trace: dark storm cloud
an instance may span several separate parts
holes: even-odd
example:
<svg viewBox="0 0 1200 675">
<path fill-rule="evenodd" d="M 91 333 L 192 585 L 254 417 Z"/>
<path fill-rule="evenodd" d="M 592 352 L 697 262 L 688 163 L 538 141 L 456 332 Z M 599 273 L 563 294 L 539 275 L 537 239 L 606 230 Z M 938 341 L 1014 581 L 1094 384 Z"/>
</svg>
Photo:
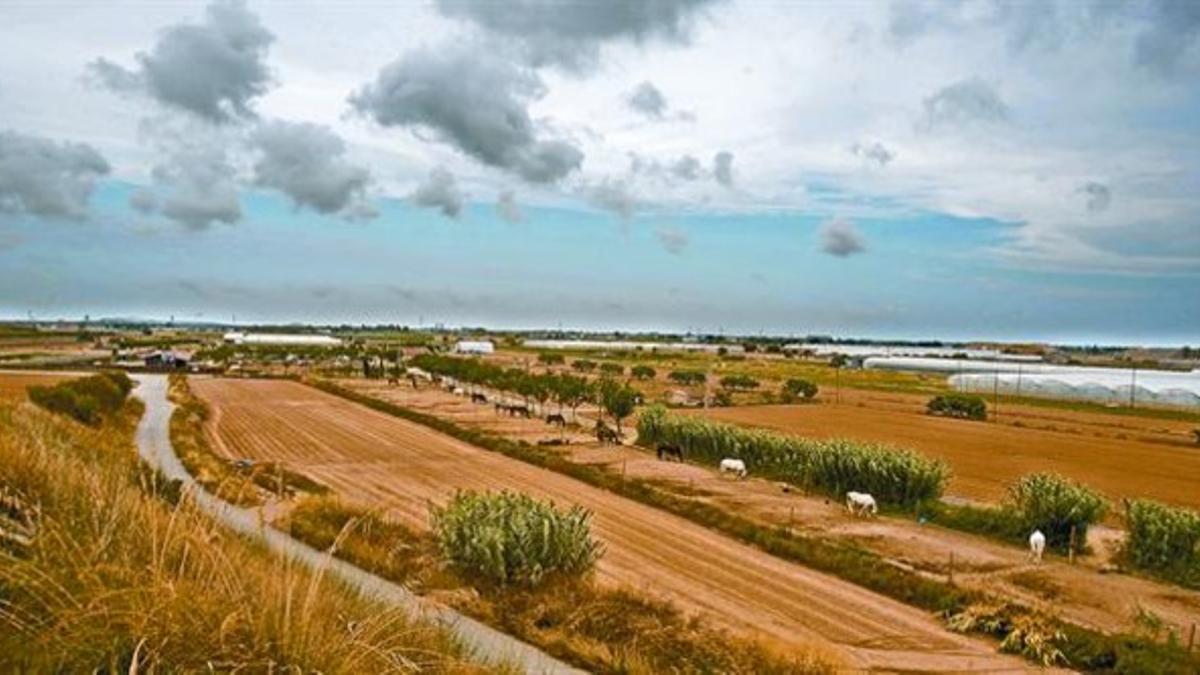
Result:
<svg viewBox="0 0 1200 675">
<path fill-rule="evenodd" d="M 530 182 L 554 183 L 579 167 L 584 155 L 574 144 L 564 140 L 540 137 L 528 110 L 529 104 L 546 93 L 541 79 L 532 71 L 515 65 L 489 52 L 454 47 L 442 50 L 423 49 L 411 52 L 383 68 L 374 82 L 360 89 L 349 98 L 353 108 L 384 126 L 412 127 L 431 130 L 437 137 L 487 165 L 510 171 Z"/>
<path fill-rule="evenodd" d="M 254 180 L 257 185 L 276 189 L 288 195 L 297 206 L 306 206 L 322 214 L 347 213 L 364 201 L 364 192 L 371 176 L 367 169 L 350 164 L 344 158 L 346 147 L 342 139 L 326 127 L 308 123 L 274 121 L 259 126 L 250 137 L 250 145 L 261 154 L 254 166 Z"/>
<path fill-rule="evenodd" d="M 275 38 L 240 0 L 221 0 L 208 5 L 203 22 L 177 24 L 166 29 L 151 50 L 136 54 L 137 65 L 131 69 L 101 58 L 88 65 L 89 73 L 103 85 L 119 93 L 145 94 L 166 105 L 188 111 L 216 123 L 254 116 L 250 103 L 268 89 L 272 78 L 266 63 L 267 49 Z"/>
<path fill-rule="evenodd" d="M 855 143 L 851 148 L 851 152 L 856 156 L 874 163 L 880 167 L 884 167 L 892 161 L 896 156 L 895 152 L 889 149 L 881 143 L 877 142 L 863 142 Z"/>
<path fill-rule="evenodd" d="M 499 193 L 495 208 L 498 216 L 507 222 L 512 223 L 522 222 L 524 219 L 524 215 L 519 205 L 517 204 L 514 191 L 510 190 L 505 190 Z"/>
<path fill-rule="evenodd" d="M 851 221 L 840 218 L 835 218 L 825 223 L 820 230 L 821 248 L 825 253 L 838 257 L 846 257 L 865 251 L 865 243 L 861 235 Z"/>
<path fill-rule="evenodd" d="M 425 182 L 419 185 L 410 198 L 415 205 L 424 208 L 434 208 L 440 210 L 447 218 L 456 219 L 460 216 L 463 205 L 464 198 L 457 185 L 456 178 L 449 172 L 441 168 L 432 170 Z"/>
<path fill-rule="evenodd" d="M 733 168 L 732 168 L 734 157 L 733 153 L 726 151 L 722 151 L 715 154 L 713 160 L 713 174 L 717 182 L 726 187 L 732 187 L 734 181 Z"/>
<path fill-rule="evenodd" d="M 505 2 L 490 0 L 437 0 L 437 7 L 444 15 L 470 21 L 488 33 L 516 44 L 527 61 L 533 66 L 556 65 L 571 71 L 583 72 L 596 67 L 600 45 L 607 42 L 624 41 L 641 44 L 655 37 L 676 42 L 687 42 L 696 12 L 706 6 L 714 4 L 714 0 L 578 0 L 571 2 L 549 2 L 545 0 L 512 0 Z"/>
<path fill-rule="evenodd" d="M 925 123 L 926 129 L 963 126 L 978 122 L 989 123 L 1001 122 L 1007 120 L 1009 115 L 1008 107 L 991 85 L 979 78 L 970 78 L 946 86 L 924 99 Z"/>
<path fill-rule="evenodd" d="M 57 142 L 48 138 L 8 131 L 0 133 L 0 212 L 24 213 L 41 217 L 82 218 L 86 215 L 87 203 L 97 179 L 109 173 L 109 164 L 95 149 L 85 143 Z"/>
</svg>

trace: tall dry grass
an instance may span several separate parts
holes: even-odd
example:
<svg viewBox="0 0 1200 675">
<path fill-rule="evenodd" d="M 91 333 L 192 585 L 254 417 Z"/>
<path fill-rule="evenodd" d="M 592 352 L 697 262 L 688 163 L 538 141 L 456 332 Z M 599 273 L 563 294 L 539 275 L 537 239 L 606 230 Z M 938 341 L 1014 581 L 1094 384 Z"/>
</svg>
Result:
<svg viewBox="0 0 1200 675">
<path fill-rule="evenodd" d="M 0 491 L 7 496 L 7 510 L 0 514 L 0 528 L 16 519 L 33 522 L 28 540 L 0 542 L 0 672 L 284 671 L 337 673 L 392 672 L 480 672 L 484 668 L 466 661 L 460 647 L 443 631 L 409 621 L 401 612 L 361 598 L 346 588 L 225 531 L 183 498 L 172 504 L 153 495 L 179 494 L 162 488 L 137 461 L 131 445 L 133 423 L 140 415 L 140 403 L 133 401 L 121 418 L 94 430 L 26 405 L 0 407 Z"/>
</svg>

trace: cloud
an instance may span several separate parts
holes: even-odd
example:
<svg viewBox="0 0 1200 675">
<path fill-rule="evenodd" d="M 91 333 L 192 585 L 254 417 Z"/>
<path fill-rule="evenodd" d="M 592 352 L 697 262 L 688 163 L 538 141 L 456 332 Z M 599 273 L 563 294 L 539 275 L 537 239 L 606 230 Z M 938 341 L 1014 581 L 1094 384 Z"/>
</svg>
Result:
<svg viewBox="0 0 1200 675">
<path fill-rule="evenodd" d="M 437 7 L 442 14 L 471 22 L 488 33 L 518 47 L 525 60 L 533 66 L 555 65 L 572 72 L 581 73 L 594 69 L 598 63 L 600 46 L 608 42 L 625 41 L 640 45 L 654 38 L 683 43 L 688 40 L 694 17 L 699 9 L 712 4 L 714 0 L 579 0 L 572 2 L 557 2 L 542 0 L 512 0 L 505 2 L 490 0 L 437 0 Z"/>
<path fill-rule="evenodd" d="M 896 157 L 896 153 L 879 142 L 875 142 L 856 142 L 850 149 L 852 154 L 861 158 L 875 163 L 881 168 L 885 167 L 889 163 Z"/>
<path fill-rule="evenodd" d="M 1150 27 L 1137 37 L 1135 48 L 1135 62 L 1164 76 L 1174 75 L 1181 70 L 1182 62 L 1191 50 L 1194 56 L 1200 32 L 1200 4 L 1192 0 L 1155 0 L 1150 3 Z"/>
<path fill-rule="evenodd" d="M 662 92 L 649 81 L 645 81 L 640 84 L 628 95 L 627 102 L 630 108 L 652 119 L 661 119 L 667 110 L 667 102 Z"/>
<path fill-rule="evenodd" d="M 131 194 L 129 200 L 129 206 L 137 212 L 146 215 L 154 213 L 158 210 L 159 206 L 157 198 L 152 190 L 142 189 L 138 189 Z"/>
<path fill-rule="evenodd" d="M 822 225 L 820 232 L 821 248 L 825 253 L 838 257 L 847 257 L 865 251 L 865 243 L 860 233 L 851 221 L 841 218 L 835 218 Z"/>
<path fill-rule="evenodd" d="M 251 135 L 248 143 L 260 154 L 254 166 L 254 180 L 257 185 L 278 190 L 288 195 L 297 206 L 306 206 L 322 214 L 358 212 L 354 208 L 366 200 L 364 193 L 370 178 L 369 170 L 349 163 L 344 159 L 346 147 L 342 139 L 328 128 L 320 125 L 282 121 L 274 121 L 260 125 Z"/>
<path fill-rule="evenodd" d="M 267 50 L 275 38 L 241 0 L 217 0 L 208 5 L 203 22 L 177 24 L 165 30 L 150 51 L 136 54 L 137 66 L 131 70 L 101 57 L 88 65 L 89 74 L 102 85 L 122 94 L 144 94 L 165 105 L 190 112 L 213 122 L 224 122 L 253 116 L 251 103 L 270 87 L 271 77 L 266 61 Z"/>
<path fill-rule="evenodd" d="M 586 190 L 588 199 L 597 206 L 614 213 L 624 220 L 631 218 L 637 206 L 637 201 L 627 181 L 605 177 L 601 182 L 592 185 Z"/>
<path fill-rule="evenodd" d="M 1081 186 L 1078 191 L 1087 196 L 1086 207 L 1089 212 L 1095 213 L 1103 211 L 1109 207 L 1111 200 L 1111 189 L 1106 185 L 1094 181 L 1090 181 Z"/>
<path fill-rule="evenodd" d="M 447 217 L 453 219 L 458 219 L 462 210 L 464 198 L 457 185 L 455 177 L 445 169 L 438 168 L 431 171 L 426 181 L 418 186 L 410 198 L 415 205 L 424 208 L 435 208 L 439 210 Z"/>
<path fill-rule="evenodd" d="M 717 182 L 726 187 L 732 187 L 734 181 L 732 164 L 734 159 L 733 153 L 726 151 L 722 151 L 715 154 L 713 160 L 713 174 Z"/>
<path fill-rule="evenodd" d="M 166 161 L 155 167 L 152 173 L 156 187 L 158 210 L 165 217 L 194 230 L 204 229 L 216 222 L 234 224 L 242 217 L 234 168 L 229 162 L 224 148 L 216 142 L 175 147 Z"/>
<path fill-rule="evenodd" d="M 510 223 L 517 223 L 524 221 L 524 214 L 516 202 L 514 190 L 503 190 L 498 196 L 496 207 L 497 216 Z"/>
<path fill-rule="evenodd" d="M 583 161 L 583 153 L 573 144 L 565 140 L 540 138 L 527 108 L 545 94 L 542 80 L 531 70 L 519 67 L 487 51 L 476 51 L 457 46 L 440 50 L 418 49 L 382 68 L 375 81 L 351 95 L 350 102 L 353 108 L 383 126 L 413 127 L 431 130 L 437 137 L 487 165 L 513 172 L 528 181 L 536 183 L 553 183 L 577 169 Z"/>
<path fill-rule="evenodd" d="M 670 168 L 670 173 L 675 177 L 682 180 L 693 181 L 702 177 L 703 171 L 700 161 L 694 157 L 689 155 L 685 155 L 677 160 Z"/>
<path fill-rule="evenodd" d="M 687 247 L 690 241 L 687 233 L 677 228 L 671 227 L 660 227 L 655 230 L 655 235 L 659 242 L 667 252 L 676 255 L 680 255 Z"/>
<path fill-rule="evenodd" d="M 924 99 L 925 125 L 927 129 L 966 126 L 977 122 L 992 123 L 1006 121 L 1009 116 L 1009 108 L 991 85 L 979 78 L 972 78 L 959 81 L 944 87 L 930 96 Z"/>
<path fill-rule="evenodd" d="M 88 201 L 97 179 L 111 172 L 109 164 L 94 148 L 85 144 L 69 142 L 56 142 L 48 138 L 8 131 L 0 133 L 0 212 L 24 213 L 40 217 L 80 219 L 86 215 Z"/>
</svg>

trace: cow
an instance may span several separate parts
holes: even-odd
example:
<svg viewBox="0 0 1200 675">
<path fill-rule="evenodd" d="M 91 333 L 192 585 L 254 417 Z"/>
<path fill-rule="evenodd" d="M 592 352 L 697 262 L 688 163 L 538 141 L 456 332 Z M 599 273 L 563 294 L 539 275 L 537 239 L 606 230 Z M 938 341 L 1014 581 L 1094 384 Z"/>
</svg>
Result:
<svg viewBox="0 0 1200 675">
<path fill-rule="evenodd" d="M 615 429 L 609 427 L 602 421 L 598 420 L 595 427 L 594 432 L 598 441 L 602 444 L 610 443 L 617 444 L 621 444 L 622 439 Z"/>
<path fill-rule="evenodd" d="M 470 399 L 472 403 L 479 403 L 486 404 L 488 401 L 486 394 L 476 392 L 471 394 Z"/>
<path fill-rule="evenodd" d="M 848 512 L 853 515 L 870 516 L 877 515 L 877 505 L 873 496 L 867 493 L 863 493 L 852 491 L 848 491 L 846 497 L 846 504 Z"/>
<path fill-rule="evenodd" d="M 719 465 L 719 469 L 722 474 L 728 473 L 743 479 L 747 477 L 748 473 L 744 460 L 732 458 L 723 458 Z"/>
<path fill-rule="evenodd" d="M 683 462 L 684 458 L 683 451 L 681 447 L 675 445 L 662 443 L 657 446 L 657 456 L 660 461 L 668 461 L 673 458 L 679 462 Z"/>
<path fill-rule="evenodd" d="M 1035 564 L 1041 564 L 1046 542 L 1046 536 L 1039 530 L 1035 530 L 1029 537 L 1030 552 L 1029 557 Z"/>
<path fill-rule="evenodd" d="M 561 427 L 565 427 L 566 423 L 565 417 L 561 414 L 557 413 L 546 415 L 545 420 L 547 424 L 557 425 Z"/>
</svg>

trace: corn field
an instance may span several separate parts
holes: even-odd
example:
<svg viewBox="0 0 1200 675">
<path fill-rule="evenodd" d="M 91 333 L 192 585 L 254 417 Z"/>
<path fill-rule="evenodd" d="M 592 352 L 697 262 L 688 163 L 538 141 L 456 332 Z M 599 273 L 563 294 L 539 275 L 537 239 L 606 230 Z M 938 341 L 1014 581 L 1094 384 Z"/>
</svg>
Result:
<svg viewBox="0 0 1200 675">
<path fill-rule="evenodd" d="M 849 490 L 868 492 L 883 503 L 909 507 L 941 496 L 950 472 L 946 464 L 911 451 L 880 445 L 839 439 L 817 440 L 760 430 L 746 429 L 732 425 L 668 413 L 665 408 L 657 406 L 643 411 L 638 424 L 639 443 L 646 445 L 668 443 L 680 446 L 688 458 L 712 464 L 719 463 L 722 458 L 742 458 L 751 473 L 788 482 L 803 488 L 839 497 Z"/>
<path fill-rule="evenodd" d="M 591 512 L 576 505 L 565 511 L 556 508 L 552 502 L 539 501 L 520 493 L 505 491 L 497 493 L 458 492 L 445 507 L 431 506 L 432 528 L 443 556 L 456 568 L 480 576 L 500 586 L 511 585 L 535 586 L 548 576 L 558 574 L 576 576 L 588 572 L 603 553 L 603 546 L 591 537 L 590 528 Z"/>
<path fill-rule="evenodd" d="M 1038 473 L 1023 476 L 1009 488 L 1007 508 L 1011 509 L 1025 526 L 1026 531 L 1041 530 L 1047 538 L 1047 545 L 1054 549 L 1065 550 L 1071 545 L 1071 536 L 1074 529 L 1074 542 L 1078 548 L 1087 541 L 1087 527 L 1103 518 L 1109 507 L 1107 501 L 1097 492 L 1083 485 L 1054 474 Z"/>
<path fill-rule="evenodd" d="M 1171 507 L 1154 501 L 1138 499 L 1125 502 L 1128 533 L 1124 552 L 1133 565 L 1141 569 L 1164 571 L 1178 571 L 1200 582 L 1200 551 L 1196 550 L 1200 542 L 1200 514 L 1186 509 Z"/>
</svg>

